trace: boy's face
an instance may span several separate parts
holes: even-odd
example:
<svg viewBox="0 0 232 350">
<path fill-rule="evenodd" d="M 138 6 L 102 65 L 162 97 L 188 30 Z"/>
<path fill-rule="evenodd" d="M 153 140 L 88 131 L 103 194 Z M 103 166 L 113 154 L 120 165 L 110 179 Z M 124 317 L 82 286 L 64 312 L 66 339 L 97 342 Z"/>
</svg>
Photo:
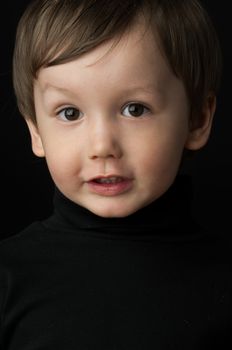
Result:
<svg viewBox="0 0 232 350">
<path fill-rule="evenodd" d="M 71 62 L 43 69 L 39 73 L 35 86 L 35 101 L 38 129 L 29 122 L 34 152 L 39 156 L 45 156 L 53 179 L 59 190 L 70 199 L 100 216 L 107 217 L 121 217 L 129 215 L 153 201 L 162 195 L 172 183 L 176 175 L 182 155 L 189 133 L 188 129 L 189 107 L 184 85 L 172 72 L 160 52 L 150 31 L 142 38 L 143 29 L 139 26 L 123 36 L 119 44 L 109 52 L 112 42 L 104 44 Z"/>
</svg>

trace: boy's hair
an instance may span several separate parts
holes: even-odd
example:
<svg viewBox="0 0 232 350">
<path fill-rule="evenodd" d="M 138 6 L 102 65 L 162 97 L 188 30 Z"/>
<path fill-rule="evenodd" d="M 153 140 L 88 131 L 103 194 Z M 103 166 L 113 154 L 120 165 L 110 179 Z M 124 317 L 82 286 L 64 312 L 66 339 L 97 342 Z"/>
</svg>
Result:
<svg viewBox="0 0 232 350">
<path fill-rule="evenodd" d="M 100 44 L 114 38 L 120 41 L 120 36 L 132 27 L 141 15 L 145 18 L 148 30 L 150 26 L 160 46 L 161 51 L 175 74 L 184 83 L 190 104 L 192 122 L 199 122 L 200 111 L 204 101 L 209 93 L 217 94 L 220 85 L 222 60 L 221 51 L 217 35 L 208 15 L 198 0 L 52 0 L 35 0 L 29 6 L 20 20 L 17 31 L 13 62 L 13 77 L 14 87 L 20 112 L 27 118 L 31 118 L 36 125 L 33 86 L 38 73 L 41 68 L 64 63 L 75 59 L 84 53 L 88 52 Z"/>
</svg>

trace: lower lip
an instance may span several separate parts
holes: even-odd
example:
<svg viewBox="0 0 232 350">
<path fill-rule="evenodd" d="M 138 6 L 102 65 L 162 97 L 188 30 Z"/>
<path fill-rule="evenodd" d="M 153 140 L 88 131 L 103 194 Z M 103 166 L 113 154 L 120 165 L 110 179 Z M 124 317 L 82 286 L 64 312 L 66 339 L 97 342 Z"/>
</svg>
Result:
<svg viewBox="0 0 232 350">
<path fill-rule="evenodd" d="M 90 191 L 100 195 L 107 196 L 114 196 L 119 195 L 126 192 L 131 189 L 132 185 L 132 180 L 127 179 L 117 183 L 99 183 L 92 181 L 88 182 L 88 184 Z"/>
</svg>

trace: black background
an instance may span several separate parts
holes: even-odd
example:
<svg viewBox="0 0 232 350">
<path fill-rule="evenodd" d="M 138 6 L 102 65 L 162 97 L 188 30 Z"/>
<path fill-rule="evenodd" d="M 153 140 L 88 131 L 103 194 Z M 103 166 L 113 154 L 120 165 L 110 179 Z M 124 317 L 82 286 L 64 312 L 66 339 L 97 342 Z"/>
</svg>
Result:
<svg viewBox="0 0 232 350">
<path fill-rule="evenodd" d="M 11 73 L 11 65 L 15 33 L 17 22 L 29 0 L 23 0 L 0 3 L 0 31 L 1 39 L 0 62 L 0 136 L 1 176 L 0 180 L 1 208 L 1 238 L 14 234 L 35 220 L 47 217 L 51 213 L 53 186 L 44 161 L 36 157 L 32 154 L 29 134 L 24 121 L 18 112 L 12 86 Z M 218 104 L 211 137 L 207 145 L 191 162 L 188 166 L 188 170 L 193 176 L 195 192 L 194 209 L 195 216 L 204 224 L 215 230 L 231 230 L 231 199 L 232 191 L 231 178 L 232 125 L 230 109 L 231 95 L 231 20 L 230 1 L 214 1 L 206 0 L 202 2 L 210 14 L 218 32 L 221 43 L 224 59 L 224 69 L 222 85 L 218 100 Z"/>
</svg>

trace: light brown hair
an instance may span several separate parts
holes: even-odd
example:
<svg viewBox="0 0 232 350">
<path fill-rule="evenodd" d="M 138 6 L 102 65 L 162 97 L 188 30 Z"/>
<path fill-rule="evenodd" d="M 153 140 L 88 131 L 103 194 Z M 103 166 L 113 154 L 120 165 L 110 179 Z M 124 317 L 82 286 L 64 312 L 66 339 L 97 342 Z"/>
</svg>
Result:
<svg viewBox="0 0 232 350">
<path fill-rule="evenodd" d="M 198 0 L 49 0 L 35 0 L 27 8 L 18 24 L 13 61 L 13 79 L 15 92 L 19 109 L 23 116 L 32 119 L 36 124 L 36 118 L 34 104 L 33 86 L 39 70 L 43 67 L 64 63 L 77 58 L 102 43 L 113 38 L 118 38 L 135 23 L 139 16 L 143 15 L 146 20 L 148 27 L 152 29 L 160 45 L 161 50 L 176 76 L 183 81 L 188 95 L 193 120 L 199 116 L 204 101 L 209 92 L 217 94 L 220 84 L 222 64 L 222 56 L 219 41 L 213 25 L 207 13 Z"/>
</svg>

